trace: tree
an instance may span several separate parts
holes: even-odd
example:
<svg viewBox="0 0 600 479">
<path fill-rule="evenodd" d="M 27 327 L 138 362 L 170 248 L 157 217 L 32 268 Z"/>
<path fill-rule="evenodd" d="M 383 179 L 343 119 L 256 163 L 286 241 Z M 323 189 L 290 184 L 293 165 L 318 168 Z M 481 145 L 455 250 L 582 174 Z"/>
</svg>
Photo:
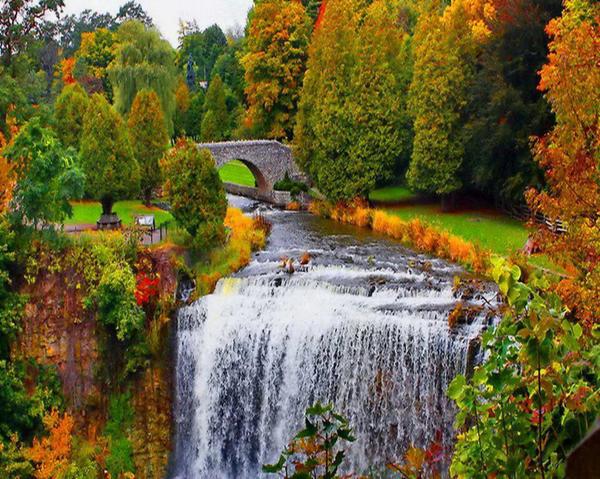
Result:
<svg viewBox="0 0 600 479">
<path fill-rule="evenodd" d="M 265 0 L 256 5 L 250 20 L 245 54 L 240 61 L 245 70 L 247 109 L 245 120 L 245 126 L 253 136 L 283 139 L 292 137 L 294 122 L 301 84 L 305 69 L 311 28 L 310 21 L 302 4 L 298 2 L 283 0 Z"/>
<path fill-rule="evenodd" d="M 115 19 L 117 23 L 121 24 L 128 21 L 133 20 L 138 21 L 145 25 L 147 28 L 153 27 L 153 22 L 152 18 L 148 15 L 140 4 L 134 1 L 128 1 L 120 7 Z"/>
<path fill-rule="evenodd" d="M 376 1 L 369 5 L 359 0 L 331 0 L 320 25 L 315 31 L 309 54 L 308 66 L 302 91 L 294 142 L 295 154 L 302 168 L 310 174 L 320 191 L 332 200 L 349 200 L 357 196 L 366 196 L 377 183 L 389 177 L 397 164 L 404 164 L 410 154 L 412 132 L 406 104 L 412 68 L 410 52 L 410 21 L 400 28 L 393 22 L 404 14 L 414 15 L 399 2 Z"/>
<path fill-rule="evenodd" d="M 461 119 L 466 102 L 468 87 L 473 75 L 473 67 L 468 49 L 471 44 L 469 24 L 463 20 L 468 16 L 461 1 L 453 3 L 441 17 L 435 4 L 419 17 L 414 40 L 414 53 L 415 59 L 414 74 L 410 91 L 410 105 L 414 118 L 414 128 L 415 134 L 412 157 L 407 174 L 408 185 L 414 190 L 441 195 L 443 201 L 452 193 L 461 188 L 462 183 L 459 175 L 464 153 L 464 142 Z"/>
<path fill-rule="evenodd" d="M 244 97 L 245 82 L 244 75 L 244 70 L 240 62 L 239 57 L 243 50 L 243 40 L 238 40 L 229 44 L 225 50 L 217 59 L 211 74 L 211 79 L 218 75 L 223 79 L 223 83 L 229 87 L 241 102 Z"/>
<path fill-rule="evenodd" d="M 547 31 L 552 39 L 547 63 L 541 70 L 540 90 L 544 92 L 556 118 L 556 124 L 552 131 L 536 141 L 534 149 L 535 158 L 546 173 L 547 189 L 540 191 L 529 191 L 527 197 L 533 209 L 542 212 L 552 219 L 560 218 L 568 228 L 565 234 L 557 235 L 547 230 L 539 230 L 538 238 L 544 250 L 558 263 L 566 265 L 574 274 L 572 278 L 564 278 L 558 287 L 564 300 L 581 321 L 589 325 L 596 321 L 600 313 L 598 298 L 600 294 L 600 165 L 600 77 L 598 66 L 600 59 L 600 4 L 588 0 L 580 1 L 567 0 L 563 15 L 548 24 Z"/>
<path fill-rule="evenodd" d="M 191 105 L 190 91 L 187 82 L 180 78 L 179 84 L 175 93 L 176 101 L 176 108 L 174 120 L 174 133 L 173 138 L 178 138 L 186 135 L 186 117 Z"/>
<path fill-rule="evenodd" d="M 72 56 L 80 48 L 83 34 L 95 31 L 99 29 L 104 29 L 113 30 L 116 26 L 115 20 L 111 14 L 107 13 L 100 13 L 87 9 L 82 11 L 79 15 L 67 15 L 62 17 L 58 23 L 56 28 L 59 44 L 65 56 Z"/>
<path fill-rule="evenodd" d="M 88 77 L 92 77 L 101 81 L 103 89 L 109 99 L 112 98 L 112 86 L 109 79 L 107 68 L 115 58 L 118 47 L 116 35 L 111 31 L 105 28 L 100 28 L 91 32 L 83 33 L 81 37 L 81 45 L 75 54 L 76 64 L 76 77 L 80 80 L 84 80 Z"/>
<path fill-rule="evenodd" d="M 201 137 L 201 125 L 204 114 L 204 107 L 206 94 L 203 89 L 200 89 L 191 96 L 189 109 L 188 110 L 184 117 L 184 128 L 187 136 L 196 139 Z"/>
<path fill-rule="evenodd" d="M 494 12 L 485 20 L 491 31 L 488 39 L 482 44 L 481 51 L 477 56 L 475 74 L 468 96 L 468 103 L 466 107 L 464 173 L 463 178 L 466 187 L 512 203 L 522 204 L 525 189 L 530 186 L 542 187 L 544 174 L 534 160 L 530 146 L 530 137 L 545 135 L 555 122 L 548 103 L 537 88 L 540 70 L 548 55 L 548 38 L 543 29 L 550 19 L 560 14 L 562 0 L 521 0 L 513 2 L 495 0 L 491 3 Z"/>
<path fill-rule="evenodd" d="M 16 175 L 17 180 L 15 185 L 11 207 L 12 214 L 23 224 L 31 223 L 34 227 L 62 222 L 73 213 L 69 200 L 80 198 L 83 193 L 84 175 L 78 167 L 78 160 L 74 150 L 64 148 L 51 130 L 42 127 L 39 119 L 35 118 L 23 127 L 12 143 L 4 153 Z"/>
<path fill-rule="evenodd" d="M 165 180 L 164 187 L 164 193 L 171 206 L 172 213 L 179 225 L 185 229 L 192 237 L 194 247 L 201 250 L 208 248 L 224 238 L 224 228 L 223 223 L 227 209 L 227 201 L 224 189 L 212 156 L 208 150 L 198 150 L 196 144 L 190 140 L 181 138 L 177 143 L 161 160 Z"/>
<path fill-rule="evenodd" d="M 141 90 L 137 95 L 133 103 L 128 122 L 129 133 L 134 155 L 140 167 L 141 177 L 141 189 L 146 205 L 150 205 L 153 193 L 160 184 L 161 180 L 159 161 L 167 149 L 169 138 L 165 124 L 164 116 L 161 110 L 159 98 L 153 90 Z"/>
<path fill-rule="evenodd" d="M 182 24 L 179 38 L 180 44 L 176 61 L 178 69 L 182 70 L 189 65 L 194 69 L 193 74 L 195 79 L 199 78 L 204 81 L 210 81 L 212 72 L 217 59 L 227 47 L 227 40 L 223 32 L 219 26 L 215 24 L 210 26 L 201 32 L 194 22 L 187 24 Z M 190 86 L 191 91 L 195 89 Z"/>
<path fill-rule="evenodd" d="M 81 135 L 83 127 L 83 118 L 89 102 L 89 98 L 86 92 L 77 82 L 66 86 L 56 100 L 54 110 L 55 129 L 58 136 L 63 145 L 67 147 L 72 147 L 79 151 Z"/>
<path fill-rule="evenodd" d="M 151 89 L 156 92 L 160 100 L 168 131 L 172 134 L 173 128 L 173 118 L 175 111 L 175 91 L 177 83 L 177 78 L 174 63 L 174 51 L 168 42 L 161 37 L 158 30 L 145 27 L 142 23 L 135 21 L 128 21 L 121 26 L 117 32 L 118 41 L 120 45 L 116 57 L 108 69 L 109 77 L 114 89 L 114 102 L 116 110 L 123 115 L 128 115 L 135 97 L 140 90 Z"/>
<path fill-rule="evenodd" d="M 69 414 L 65 414 L 61 417 L 57 410 L 54 410 L 44 417 L 44 423 L 50 435 L 41 439 L 34 438 L 32 447 L 28 450 L 26 454 L 31 460 L 37 464 L 34 474 L 35 479 L 53 479 L 62 476 L 66 471 L 69 465 L 71 454 L 71 445 L 74 420 Z"/>
<path fill-rule="evenodd" d="M 228 134 L 228 126 L 229 120 L 226 102 L 226 92 L 221 78 L 217 75 L 211 82 L 207 92 L 204 104 L 204 113 L 201 126 L 201 137 L 203 141 L 219 141 L 225 139 Z"/>
<path fill-rule="evenodd" d="M 31 42 L 42 33 L 45 22 L 52 15 L 59 16 L 64 6 L 63 0 L 10 0 L 4 3 L 0 9 L 0 56 L 3 66 L 9 67 L 14 56 L 26 50 Z"/>
<path fill-rule="evenodd" d="M 115 201 L 134 197 L 139 192 L 140 182 L 140 175 L 139 166 L 134 156 L 124 123 L 120 116 L 102 95 L 96 94 L 92 97 L 84 118 L 80 154 L 83 168 L 86 175 L 86 184 L 85 191 L 88 196 L 101 202 L 104 216 L 112 214 L 112 207 Z"/>
</svg>

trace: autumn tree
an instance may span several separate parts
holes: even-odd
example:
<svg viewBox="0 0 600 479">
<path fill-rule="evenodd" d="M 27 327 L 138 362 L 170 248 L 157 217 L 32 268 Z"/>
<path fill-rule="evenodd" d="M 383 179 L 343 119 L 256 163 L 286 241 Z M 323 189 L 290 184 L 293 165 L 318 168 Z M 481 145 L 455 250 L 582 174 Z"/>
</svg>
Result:
<svg viewBox="0 0 600 479">
<path fill-rule="evenodd" d="M 256 4 L 249 24 L 246 48 L 246 53 L 240 61 L 245 70 L 247 110 L 244 123 L 253 136 L 283 139 L 292 137 L 294 122 L 302 80 L 306 66 L 306 61 L 311 29 L 311 23 L 301 2 L 285 0 L 265 0 Z"/>
<path fill-rule="evenodd" d="M 54 110 L 55 129 L 58 136 L 64 146 L 69 147 L 73 147 L 78 150 L 80 145 L 80 140 L 83 127 L 83 118 L 89 102 L 88 96 L 84 89 L 77 83 L 66 86 L 56 100 Z"/>
<path fill-rule="evenodd" d="M 78 159 L 73 149 L 65 149 L 52 131 L 41 126 L 40 120 L 35 118 L 22 128 L 11 144 L 4 152 L 16 177 L 11 206 L 11 211 L 21 223 L 35 226 L 61 222 L 73 212 L 69 200 L 80 198 L 83 193 L 84 176 L 78 166 Z"/>
<path fill-rule="evenodd" d="M 97 79 L 102 85 L 102 90 L 110 100 L 112 97 L 112 86 L 108 74 L 108 67 L 115 57 L 118 47 L 116 34 L 107 28 L 100 28 L 91 32 L 83 33 L 81 37 L 81 46 L 77 51 L 75 57 L 76 62 L 75 75 L 82 83 L 89 84 L 93 84 L 89 79 Z"/>
<path fill-rule="evenodd" d="M 173 136 L 175 139 L 186 135 L 186 117 L 190 108 L 191 100 L 190 90 L 186 82 L 183 78 L 180 78 L 177 89 L 175 93 L 176 103 L 176 107 L 174 119 L 174 132 Z"/>
<path fill-rule="evenodd" d="M 208 150 L 199 150 L 193 141 L 181 138 L 173 148 L 167 152 L 161 161 L 165 180 L 164 187 L 164 193 L 171 206 L 172 213 L 179 225 L 185 229 L 192 237 L 194 247 L 203 250 L 224 239 L 224 228 L 223 223 L 227 209 L 227 201 L 224 189 L 212 156 Z"/>
<path fill-rule="evenodd" d="M 209 86 L 204 104 L 204 113 L 201 126 L 201 132 L 200 136 L 203 141 L 219 141 L 225 139 L 228 134 L 228 123 L 229 119 L 226 101 L 226 92 L 221 78 L 217 75 L 211 82 Z"/>
<path fill-rule="evenodd" d="M 167 149 L 169 138 L 166 128 L 164 117 L 157 94 L 151 90 L 141 90 L 136 96 L 132 106 L 128 121 L 129 134 L 134 155 L 140 167 L 141 179 L 141 190 L 146 205 L 150 205 L 153 193 L 160 184 L 161 180 L 159 161 Z"/>
<path fill-rule="evenodd" d="M 96 94 L 92 97 L 84 118 L 80 155 L 83 168 L 86 175 L 86 184 L 85 191 L 88 196 L 101 202 L 104 215 L 111 215 L 114 202 L 120 199 L 132 198 L 139 192 L 140 182 L 140 174 L 139 167 L 132 150 L 127 130 L 121 117 L 101 94 Z"/>
<path fill-rule="evenodd" d="M 309 54 L 308 67 L 303 86 L 295 135 L 295 155 L 303 169 L 310 174 L 320 191 L 332 200 L 348 200 L 358 196 L 365 196 L 378 182 L 389 177 L 397 164 L 405 163 L 410 155 L 411 139 L 411 126 L 406 104 L 412 66 L 409 46 L 411 21 L 398 28 L 394 21 L 404 12 L 410 18 L 414 15 L 399 2 L 375 1 L 370 5 L 359 0 L 333 0 L 328 3 L 321 25 L 315 31 Z"/>
<path fill-rule="evenodd" d="M 49 437 L 44 437 L 40 439 L 34 438 L 32 446 L 27 452 L 27 457 L 37 465 L 33 476 L 37 479 L 54 479 L 61 476 L 66 472 L 70 462 L 71 452 L 71 445 L 74 423 L 74 419 L 66 413 L 61 416 L 57 410 L 53 410 L 44 417 L 44 424 L 49 433 Z"/>
<path fill-rule="evenodd" d="M 164 40 L 156 29 L 146 27 L 138 21 L 128 21 L 121 26 L 117 32 L 117 38 L 120 45 L 115 58 L 111 63 L 108 69 L 108 74 L 114 90 L 114 101 L 115 107 L 120 114 L 127 115 L 138 92 L 144 89 L 154 90 L 159 97 L 168 131 L 172 134 L 173 128 L 173 118 L 175 111 L 175 91 L 177 83 L 177 76 L 174 62 L 175 54 L 168 41 Z"/>
<path fill-rule="evenodd" d="M 547 63 L 541 70 L 540 90 L 544 92 L 556 117 L 556 125 L 550 133 L 536 142 L 534 152 L 537 160 L 546 173 L 547 188 L 541 191 L 529 191 L 528 198 L 531 206 L 551 218 L 561 219 L 567 227 L 566 234 L 556 235 L 547 230 L 539 230 L 538 235 L 544 248 L 556 261 L 565 265 L 575 273 L 574 278 L 562 280 L 559 288 L 567 305 L 584 321 L 595 322 L 600 314 L 597 299 L 600 295 L 600 80 L 600 4 L 589 0 L 577 1 L 567 0 L 563 15 L 548 24 L 547 31 L 552 39 Z"/>
</svg>

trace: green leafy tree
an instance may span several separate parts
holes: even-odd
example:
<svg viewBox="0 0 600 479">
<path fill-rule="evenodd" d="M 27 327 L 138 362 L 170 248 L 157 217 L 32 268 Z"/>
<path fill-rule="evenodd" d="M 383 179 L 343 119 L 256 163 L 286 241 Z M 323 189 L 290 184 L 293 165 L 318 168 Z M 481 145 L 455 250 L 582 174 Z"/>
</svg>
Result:
<svg viewBox="0 0 600 479">
<path fill-rule="evenodd" d="M 203 116 L 200 135 L 203 141 L 219 141 L 225 139 L 228 135 L 229 116 L 226 101 L 226 92 L 221 78 L 217 75 L 212 80 L 206 94 L 206 98 L 204 104 L 204 108 L 205 112 Z"/>
<path fill-rule="evenodd" d="M 66 86 L 56 100 L 54 110 L 55 129 L 58 136 L 63 145 L 67 147 L 72 147 L 78 150 L 80 146 L 80 142 L 83 125 L 83 118 L 89 102 L 89 98 L 86 92 L 77 82 Z"/>
<path fill-rule="evenodd" d="M 74 150 L 64 148 L 51 130 L 42 127 L 39 118 L 35 118 L 22 128 L 10 147 L 5 150 L 4 154 L 9 161 L 17 175 L 17 181 L 14 189 L 11 210 L 19 222 L 26 224 L 31 223 L 34 227 L 62 222 L 73 213 L 69 200 L 80 198 L 83 194 L 84 176 L 78 166 L 78 159 Z"/>
<path fill-rule="evenodd" d="M 227 209 L 227 201 L 224 189 L 212 156 L 208 150 L 199 150 L 194 142 L 188 139 L 179 139 L 176 145 L 163 157 L 161 163 L 165 180 L 164 190 L 167 200 L 170 204 L 172 213 L 178 223 L 182 227 L 192 236 L 194 246 L 199 249 L 205 249 L 224 239 L 224 228 L 223 223 Z"/>
<path fill-rule="evenodd" d="M 80 155 L 83 168 L 86 175 L 86 184 L 85 191 L 88 196 L 101 202 L 103 209 L 103 214 L 112 214 L 112 207 L 115 201 L 134 197 L 139 192 L 140 184 L 140 175 L 139 166 L 134 156 L 124 122 L 120 116 L 101 94 L 96 94 L 92 97 L 84 118 L 84 125 L 82 134 Z"/>
<path fill-rule="evenodd" d="M 358 196 L 366 196 L 377 183 L 390 177 L 397 165 L 405 165 L 410 154 L 412 134 L 407 107 L 407 98 L 412 68 L 410 49 L 410 21 L 398 29 L 394 22 L 406 9 L 410 16 L 413 12 L 399 2 L 376 1 L 369 5 L 358 0 L 331 0 L 321 24 L 314 34 L 309 55 L 308 68 L 304 81 L 295 136 L 295 155 L 303 169 L 310 174 L 320 191 L 333 200 L 348 200 Z"/>
<path fill-rule="evenodd" d="M 144 89 L 150 89 L 155 91 L 159 97 L 169 133 L 173 132 L 173 119 L 175 111 L 175 92 L 177 84 L 176 68 L 174 62 L 175 54 L 173 49 L 168 42 L 162 38 L 158 30 L 146 27 L 138 21 L 127 21 L 117 30 L 117 38 L 120 45 L 115 59 L 108 68 L 108 72 L 114 91 L 114 103 L 117 111 L 123 115 L 127 115 L 138 92 Z"/>
<path fill-rule="evenodd" d="M 129 133 L 135 157 L 140 167 L 141 177 L 141 191 L 146 204 L 150 205 L 153 193 L 160 184 L 161 180 L 159 161 L 168 147 L 169 139 L 159 99 L 155 92 L 151 90 L 141 90 L 137 95 L 133 103 L 128 122 Z"/>
<path fill-rule="evenodd" d="M 408 185 L 414 190 L 441 195 L 443 200 L 462 187 L 460 172 L 464 154 L 464 140 L 461 117 L 464 111 L 469 83 L 473 75 L 473 65 L 467 51 L 471 42 L 469 26 L 465 20 L 467 16 L 461 1 L 445 10 L 444 15 L 440 15 L 435 3 L 419 17 L 414 40 L 414 53 L 415 59 L 414 74 L 410 90 L 410 104 L 414 117 L 414 129 L 415 133 L 412 157 L 407 174 Z"/>
<path fill-rule="evenodd" d="M 305 428 L 299 432 L 281 454 L 277 463 L 262 466 L 263 473 L 276 474 L 285 479 L 301 479 L 305 478 L 326 479 L 340 479 L 347 476 L 338 476 L 338 471 L 344 460 L 345 452 L 340 445 L 342 441 L 351 442 L 355 440 L 347 419 L 334 411 L 332 405 L 323 405 L 318 402 L 305 410 Z"/>
<path fill-rule="evenodd" d="M 177 55 L 177 66 L 181 72 L 185 71 L 189 59 L 191 58 L 194 71 L 195 77 L 205 81 L 210 81 L 214 66 L 218 58 L 227 49 L 227 39 L 221 28 L 217 25 L 212 25 L 201 32 L 195 22 L 183 24 L 180 33 L 180 45 Z"/>
<path fill-rule="evenodd" d="M 246 53 L 240 61 L 245 70 L 247 110 L 245 120 L 245 127 L 254 137 L 291 138 L 296 114 L 300 88 L 305 70 L 311 28 L 311 24 L 302 3 L 285 0 L 265 0 L 257 3 L 251 16 L 246 43 Z"/>
<path fill-rule="evenodd" d="M 197 139 L 201 138 L 201 126 L 204 113 L 204 107 L 206 94 L 203 89 L 199 89 L 196 93 L 192 94 L 189 107 L 184 116 L 183 122 L 186 135 L 192 138 Z"/>
<path fill-rule="evenodd" d="M 213 78 L 218 74 L 225 85 L 229 87 L 235 95 L 241 101 L 244 97 L 245 81 L 244 74 L 244 70 L 240 62 L 239 57 L 243 51 L 244 41 L 241 39 L 236 41 L 231 41 L 223 53 L 217 58 L 210 77 Z"/>
</svg>

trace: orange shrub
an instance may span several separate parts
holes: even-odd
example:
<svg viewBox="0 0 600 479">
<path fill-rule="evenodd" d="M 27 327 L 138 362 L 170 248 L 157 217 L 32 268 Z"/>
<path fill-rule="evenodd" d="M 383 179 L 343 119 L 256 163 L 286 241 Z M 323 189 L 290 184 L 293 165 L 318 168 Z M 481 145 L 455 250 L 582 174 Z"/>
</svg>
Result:
<svg viewBox="0 0 600 479">
<path fill-rule="evenodd" d="M 72 434 L 74 423 L 73 417 L 66 413 L 61 417 L 56 409 L 46 415 L 43 420 L 45 426 L 49 433 L 48 437 L 43 437 L 42 439 L 34 438 L 33 443 L 31 448 L 27 449 L 25 455 L 37 465 L 34 473 L 35 479 L 53 479 L 59 477 L 64 473 L 70 462 Z"/>
<path fill-rule="evenodd" d="M 297 201 L 290 201 L 286 206 L 286 210 L 293 211 L 299 211 L 301 208 L 301 206 L 299 202 Z"/>
</svg>

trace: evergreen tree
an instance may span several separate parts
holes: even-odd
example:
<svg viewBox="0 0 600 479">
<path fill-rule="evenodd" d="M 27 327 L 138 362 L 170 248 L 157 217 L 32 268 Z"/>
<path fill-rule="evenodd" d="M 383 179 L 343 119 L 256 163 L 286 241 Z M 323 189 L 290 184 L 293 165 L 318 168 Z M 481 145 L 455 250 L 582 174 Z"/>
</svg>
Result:
<svg viewBox="0 0 600 479">
<path fill-rule="evenodd" d="M 408 185 L 414 190 L 441 195 L 443 201 L 452 193 L 461 188 L 462 184 L 460 173 L 464 152 L 463 124 L 461 119 L 466 103 L 468 88 L 473 75 L 472 57 L 469 56 L 468 49 L 471 42 L 469 24 L 464 20 L 467 16 L 461 0 L 448 7 L 441 17 L 436 3 L 419 17 L 414 40 L 414 53 L 415 59 L 414 74 L 410 90 L 410 104 L 414 117 L 414 128 L 415 134 L 412 157 L 407 174 Z"/>
<path fill-rule="evenodd" d="M 116 57 L 108 69 L 110 79 L 114 89 L 114 106 L 121 115 L 128 115 L 135 97 L 139 91 L 147 88 L 155 91 L 160 100 L 168 130 L 171 134 L 173 130 L 173 119 L 175 111 L 175 91 L 177 83 L 177 77 L 174 62 L 174 51 L 168 42 L 162 38 L 157 30 L 145 27 L 142 23 L 135 21 L 128 21 L 119 28 L 117 35 L 120 46 Z"/>
<path fill-rule="evenodd" d="M 406 103 L 412 65 L 409 34 L 410 24 L 400 29 L 394 22 L 401 14 L 401 3 L 378 0 L 369 5 L 361 0 L 331 0 L 321 24 L 314 33 L 303 87 L 295 136 L 296 157 L 303 168 L 310 174 L 320 191 L 332 200 L 348 200 L 358 196 L 366 196 L 376 183 L 389 177 L 396 164 L 404 163 L 410 154 L 411 130 Z"/>
<path fill-rule="evenodd" d="M 92 97 L 84 118 L 80 152 L 81 160 L 86 177 L 86 195 L 102 203 L 103 214 L 112 214 L 112 207 L 115 201 L 134 197 L 139 193 L 140 185 L 140 175 L 139 166 L 134 156 L 124 122 L 120 116 L 102 95 L 96 93 Z"/>
<path fill-rule="evenodd" d="M 176 100 L 176 108 L 174 120 L 174 131 L 173 138 L 178 138 L 187 134 L 186 129 L 186 117 L 190 108 L 191 102 L 190 91 L 186 82 L 181 78 L 175 94 Z"/>
<path fill-rule="evenodd" d="M 292 138 L 293 128 L 301 84 L 305 69 L 311 28 L 311 24 L 302 3 L 285 0 L 264 0 L 256 5 L 250 19 L 246 48 L 247 52 L 241 60 L 245 73 L 246 87 L 245 91 L 248 107 L 244 125 L 254 137 Z"/>
<path fill-rule="evenodd" d="M 223 223 L 227 209 L 227 201 L 224 189 L 212 156 L 208 150 L 199 150 L 192 140 L 180 138 L 174 148 L 170 149 L 161 161 L 165 179 L 164 192 L 171 206 L 171 211 L 177 221 L 193 237 L 193 245 L 201 251 L 224 239 L 224 228 Z"/>
<path fill-rule="evenodd" d="M 140 168 L 141 178 L 141 190 L 146 205 L 150 205 L 153 193 L 160 184 L 161 180 L 159 161 L 168 147 L 169 137 L 165 125 L 164 116 L 161 109 L 159 98 L 153 90 L 141 90 L 137 95 L 133 103 L 128 122 L 129 133 L 134 155 Z"/>
<path fill-rule="evenodd" d="M 79 150 L 81 135 L 83 127 L 83 117 L 89 103 L 89 99 L 87 94 L 83 88 L 77 83 L 66 86 L 56 100 L 54 111 L 54 118 L 56 126 L 56 131 L 59 138 L 64 146 L 73 147 L 77 150 Z"/>
<path fill-rule="evenodd" d="M 217 75 L 211 82 L 207 92 L 204 107 L 205 112 L 202 120 L 201 131 L 201 137 L 203 141 L 219 141 L 225 139 L 228 133 L 228 127 L 229 119 L 226 101 L 226 92 L 221 78 Z"/>
<path fill-rule="evenodd" d="M 196 93 L 191 96 L 189 108 L 184 116 L 184 129 L 187 136 L 196 139 L 201 138 L 201 125 L 204 114 L 204 106 L 206 94 L 203 89 L 199 89 Z"/>
</svg>

